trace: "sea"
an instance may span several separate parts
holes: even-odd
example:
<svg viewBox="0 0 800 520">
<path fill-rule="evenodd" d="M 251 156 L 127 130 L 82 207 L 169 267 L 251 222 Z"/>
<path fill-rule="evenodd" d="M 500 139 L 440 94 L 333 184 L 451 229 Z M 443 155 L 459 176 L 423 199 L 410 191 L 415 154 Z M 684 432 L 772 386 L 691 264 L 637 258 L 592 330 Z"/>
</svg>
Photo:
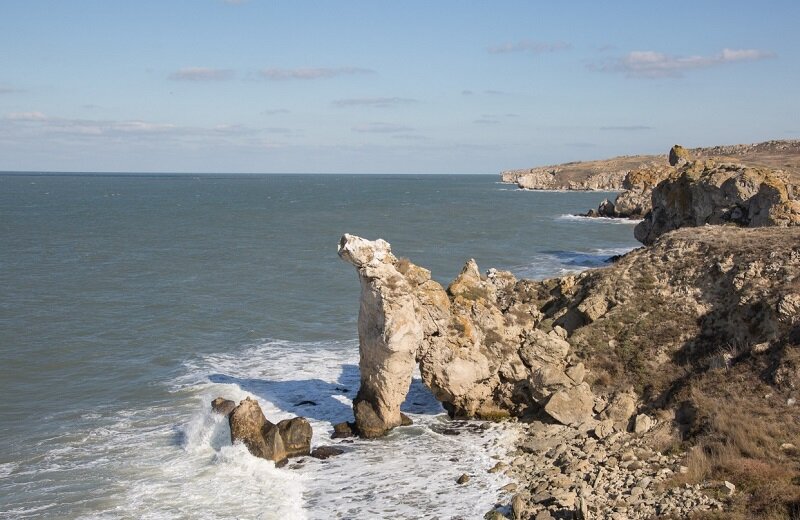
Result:
<svg viewBox="0 0 800 520">
<path fill-rule="evenodd" d="M 598 192 L 534 192 L 499 183 L 497 175 L 258 175 L 4 174 L 0 184 L 0 519 L 175 519 L 473 519 L 511 497 L 500 489 L 510 481 L 501 473 L 486 472 L 513 447 L 515 425 L 450 420 L 416 375 L 403 409 L 415 422 L 377 440 L 331 440 L 332 424 L 352 419 L 351 400 L 359 388 L 357 323 L 359 284 L 355 270 L 337 257 L 337 243 L 344 232 L 391 242 L 394 253 L 430 269 L 435 280 L 447 285 L 471 257 L 485 270 L 493 267 L 537 279 L 603 266 L 611 256 L 636 248 L 631 222 L 573 217 L 615 194 Z M 235 401 L 254 396 L 272 422 L 299 415 L 308 418 L 314 430 L 312 446 L 336 445 L 345 453 L 327 460 L 294 459 L 283 469 L 250 455 L 244 446 L 231 443 L 226 419 L 211 412 L 210 401 L 218 395 Z M 465 485 L 455 483 L 464 472 L 472 477 Z"/>
</svg>

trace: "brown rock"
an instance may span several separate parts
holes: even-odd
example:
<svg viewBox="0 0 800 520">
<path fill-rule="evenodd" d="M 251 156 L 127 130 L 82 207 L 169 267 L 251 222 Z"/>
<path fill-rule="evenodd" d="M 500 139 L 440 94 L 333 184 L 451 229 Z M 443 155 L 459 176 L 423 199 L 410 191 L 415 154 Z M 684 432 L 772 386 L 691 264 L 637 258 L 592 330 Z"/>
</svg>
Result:
<svg viewBox="0 0 800 520">
<path fill-rule="evenodd" d="M 459 484 L 462 485 L 466 483 L 470 480 L 470 477 L 467 473 L 463 474 L 455 481 Z"/>
<path fill-rule="evenodd" d="M 567 389 L 560 390 L 551 396 L 544 408 L 545 412 L 560 423 L 567 425 L 577 425 L 584 422 L 592 417 L 594 400 L 592 393 L 587 383 L 581 383 L 580 385 Z"/>
<path fill-rule="evenodd" d="M 229 422 L 232 442 L 241 441 L 253 455 L 270 460 L 279 460 L 285 457 L 273 458 L 275 445 L 268 447 L 263 434 L 265 430 L 271 429 L 274 425 L 266 419 L 260 407 L 256 401 L 248 397 L 239 404 L 229 415 Z"/>
<path fill-rule="evenodd" d="M 670 150 L 668 159 L 671 166 L 681 166 L 689 162 L 692 158 L 689 152 L 683 146 L 675 144 Z"/>
<path fill-rule="evenodd" d="M 216 413 L 227 416 L 233 411 L 236 406 L 235 402 L 231 400 L 225 399 L 221 397 L 218 397 L 213 400 L 211 404 L 212 410 Z"/>
<path fill-rule="evenodd" d="M 308 421 L 302 417 L 297 417 L 290 419 L 281 421 L 277 424 L 277 428 L 283 441 L 287 458 L 306 455 L 310 454 L 310 449 L 312 434 L 312 428 Z"/>
<path fill-rule="evenodd" d="M 344 450 L 331 446 L 321 446 L 312 450 L 310 454 L 313 457 L 321 460 L 325 460 L 331 457 L 340 455 L 340 454 L 344 453 Z"/>
<path fill-rule="evenodd" d="M 355 423 L 345 422 L 334 424 L 334 432 L 331 437 L 332 439 L 353 437 L 357 435 L 356 430 Z"/>
</svg>

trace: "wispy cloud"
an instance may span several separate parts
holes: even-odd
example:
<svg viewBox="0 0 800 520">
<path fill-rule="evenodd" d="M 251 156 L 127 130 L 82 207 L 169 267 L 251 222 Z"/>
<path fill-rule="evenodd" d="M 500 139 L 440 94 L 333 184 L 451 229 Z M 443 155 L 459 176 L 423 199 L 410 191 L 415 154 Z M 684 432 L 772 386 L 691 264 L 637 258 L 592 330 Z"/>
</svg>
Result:
<svg viewBox="0 0 800 520">
<path fill-rule="evenodd" d="M 549 43 L 536 41 L 524 40 L 512 43 L 506 43 L 488 47 L 487 50 L 490 54 L 525 53 L 536 55 L 546 53 L 550 53 L 572 49 L 572 44 L 562 41 Z"/>
<path fill-rule="evenodd" d="M 35 121 L 43 121 L 47 119 L 47 117 L 44 113 L 37 111 L 30 111 L 26 112 L 14 112 L 6 114 L 5 119 L 12 121 L 28 122 Z"/>
<path fill-rule="evenodd" d="M 232 79 L 235 73 L 229 69 L 221 69 L 205 67 L 185 67 L 169 75 L 169 79 L 180 81 L 218 81 Z"/>
<path fill-rule="evenodd" d="M 23 92 L 19 89 L 3 85 L 0 85 L 0 95 L 5 94 L 11 94 L 21 92 Z"/>
<path fill-rule="evenodd" d="M 471 90 L 467 89 L 461 91 L 461 94 L 465 96 L 470 96 L 474 94 L 475 93 Z"/>
<path fill-rule="evenodd" d="M 333 104 L 340 107 L 345 107 L 362 106 L 382 108 L 414 104 L 419 101 L 415 99 L 399 97 L 367 97 L 363 98 L 354 98 L 335 100 Z"/>
<path fill-rule="evenodd" d="M 250 0 L 224 0 L 222 1 L 226 4 L 233 5 L 241 5 L 246 3 Z"/>
<path fill-rule="evenodd" d="M 375 72 L 370 69 L 355 67 L 336 67 L 334 68 L 304 68 L 290 69 L 276 68 L 262 69 L 259 75 L 268 80 L 280 81 L 283 80 L 304 80 L 327 79 L 341 76 L 371 74 Z"/>
<path fill-rule="evenodd" d="M 733 63 L 755 61 L 772 58 L 777 55 L 773 52 L 750 49 L 731 49 L 725 48 L 718 54 L 706 56 L 699 55 L 685 56 L 675 56 L 653 51 L 634 51 L 614 61 L 589 65 L 590 68 L 606 72 L 624 73 L 627 77 L 638 78 L 680 78 L 687 71 L 697 69 L 703 69 Z"/>
<path fill-rule="evenodd" d="M 262 112 L 266 115 L 272 115 L 287 114 L 291 112 L 287 109 L 285 109 L 281 108 L 282 109 L 267 109 Z"/>
<path fill-rule="evenodd" d="M 406 126 L 396 124 L 376 122 L 363 124 L 352 127 L 352 131 L 360 133 L 398 134 L 404 134 L 415 131 L 414 129 Z"/>
<path fill-rule="evenodd" d="M 488 89 L 483 91 L 483 93 L 487 95 L 498 96 L 506 95 L 508 93 L 506 92 L 498 90 Z"/>
<path fill-rule="evenodd" d="M 7 113 L 0 121 L 0 133 L 16 136 L 24 135 L 31 139 L 57 137 L 63 140 L 105 140 L 109 142 L 119 142 L 124 139 L 133 142 L 155 142 L 214 143 L 224 139 L 238 142 L 251 141 L 275 134 L 289 135 L 295 132 L 288 128 L 255 128 L 237 124 L 224 124 L 207 127 L 193 127 L 161 122 L 152 122 L 140 120 L 115 120 L 79 119 L 52 117 L 38 111 Z"/>
<path fill-rule="evenodd" d="M 643 131 L 652 130 L 654 127 L 643 125 L 622 125 L 618 126 L 601 126 L 599 130 L 606 131 Z"/>
</svg>

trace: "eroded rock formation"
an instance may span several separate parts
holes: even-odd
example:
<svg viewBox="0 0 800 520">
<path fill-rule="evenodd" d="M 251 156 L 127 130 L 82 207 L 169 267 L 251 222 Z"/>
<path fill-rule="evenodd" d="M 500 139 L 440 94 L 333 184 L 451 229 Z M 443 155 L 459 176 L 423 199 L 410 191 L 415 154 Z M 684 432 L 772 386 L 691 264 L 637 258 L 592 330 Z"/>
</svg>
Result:
<svg viewBox="0 0 800 520">
<path fill-rule="evenodd" d="M 564 404 L 552 407 L 554 419 L 572 423 L 591 417 L 591 393 L 583 383 L 584 367 L 569 362 L 569 347 L 564 329 L 558 326 L 546 332 L 535 328 L 542 314 L 536 307 L 524 301 L 516 291 L 518 281 L 511 273 L 493 270 L 484 276 L 471 259 L 447 290 L 431 279 L 428 271 L 406 260 L 398 260 L 391 252 L 389 244 L 382 240 L 370 241 L 346 234 L 339 243 L 340 256 L 357 268 L 362 286 L 359 324 L 361 388 L 354 402 L 356 429 L 363 437 L 375 437 L 401 424 L 400 407 L 407 393 L 415 363 L 418 362 L 423 381 L 454 417 L 496 418 L 537 413 L 558 393 L 557 402 L 568 402 L 571 397 L 577 410 L 567 414 Z"/>
<path fill-rule="evenodd" d="M 797 187 L 792 185 L 780 170 L 747 167 L 740 164 L 719 164 L 711 160 L 687 162 L 673 174 L 658 184 L 652 191 L 652 208 L 635 230 L 636 239 L 646 244 L 652 244 L 657 237 L 669 231 L 683 227 L 728 224 L 744 227 L 793 226 L 800 224 L 800 201 L 795 200 Z"/>
<path fill-rule="evenodd" d="M 800 335 L 797 323 L 800 228 L 745 230 L 733 227 L 718 226 L 675 231 L 649 247 L 629 253 L 609 267 L 544 281 L 518 280 L 509 272 L 490 270 L 484 275 L 471 260 L 446 290 L 430 278 L 430 272 L 392 254 L 388 243 L 345 235 L 340 245 L 343 257 L 357 266 L 362 282 L 360 321 L 362 388 L 355 403 L 356 426 L 363 436 L 376 436 L 401 423 L 399 408 L 406 394 L 415 362 L 419 363 L 423 381 L 454 417 L 497 418 L 507 416 L 548 418 L 569 425 L 600 424 L 600 431 L 632 429 L 632 418 L 639 412 L 640 398 L 657 400 L 689 366 L 701 370 L 713 369 L 720 350 L 731 344 L 763 353 Z M 799 363 L 786 363 L 776 377 L 790 381 Z M 762 258 L 763 246 L 772 253 L 769 262 Z"/>
</svg>

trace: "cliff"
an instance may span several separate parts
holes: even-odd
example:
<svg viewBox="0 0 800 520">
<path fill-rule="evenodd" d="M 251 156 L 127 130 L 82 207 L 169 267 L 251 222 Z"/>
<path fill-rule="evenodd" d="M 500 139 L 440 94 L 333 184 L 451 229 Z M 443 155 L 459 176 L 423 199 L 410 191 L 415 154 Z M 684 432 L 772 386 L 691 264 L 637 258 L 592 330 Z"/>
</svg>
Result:
<svg viewBox="0 0 800 520">
<path fill-rule="evenodd" d="M 800 228 L 706 226 L 680 229 L 656 238 L 652 245 L 627 254 L 609 267 L 542 281 L 516 279 L 511 273 L 493 270 L 483 274 L 471 260 L 447 289 L 430 279 L 428 271 L 392 254 L 386 241 L 372 242 L 346 235 L 339 247 L 348 262 L 353 249 L 360 251 L 356 265 L 362 280 L 362 305 L 359 320 L 363 391 L 356 401 L 356 422 L 371 427 L 374 415 L 383 418 L 384 431 L 399 424 L 398 408 L 406 394 L 414 361 L 419 364 L 423 380 L 454 417 L 499 418 L 512 415 L 530 422 L 531 429 L 513 469 L 526 487 L 518 491 L 517 507 L 527 518 L 546 510 L 558 515 L 585 507 L 597 514 L 612 514 L 622 501 L 642 512 L 670 511 L 679 514 L 716 507 L 728 510 L 785 510 L 800 493 L 794 480 L 800 452 L 784 445 L 800 446 L 800 411 L 794 405 L 800 382 Z M 724 479 L 742 492 L 719 501 L 718 484 Z M 633 489 L 647 475 L 661 487 L 646 493 Z M 553 442 L 568 447 L 574 457 L 549 451 Z M 562 494 L 555 498 L 536 494 L 539 485 Z M 366 401 L 373 412 L 362 420 L 358 402 Z M 669 494 L 686 483 L 694 485 L 686 496 Z M 638 454 L 612 467 L 610 460 L 620 461 L 633 446 Z M 751 470 L 763 467 L 772 469 L 754 478 Z M 553 474 L 545 470 L 556 466 L 570 469 Z M 579 456 L 594 442 L 593 455 Z M 765 497 L 780 488 L 780 500 Z M 368 272 L 363 271 L 363 260 L 374 263 Z M 615 481 L 602 483 L 598 471 Z M 668 458 L 655 453 L 672 451 Z"/>
<path fill-rule="evenodd" d="M 637 155 L 633 156 L 622 156 L 604 160 L 573 162 L 556 165 L 504 171 L 500 174 L 502 182 L 517 184 L 521 189 L 558 190 L 591 190 L 622 191 L 626 175 L 632 170 L 666 166 L 666 158 L 658 155 Z M 751 166 L 785 170 L 792 183 L 800 184 L 800 140 L 774 140 L 761 143 L 720 146 L 688 149 L 688 153 L 698 160 L 713 159 L 720 163 L 727 162 L 745 163 Z"/>
</svg>

